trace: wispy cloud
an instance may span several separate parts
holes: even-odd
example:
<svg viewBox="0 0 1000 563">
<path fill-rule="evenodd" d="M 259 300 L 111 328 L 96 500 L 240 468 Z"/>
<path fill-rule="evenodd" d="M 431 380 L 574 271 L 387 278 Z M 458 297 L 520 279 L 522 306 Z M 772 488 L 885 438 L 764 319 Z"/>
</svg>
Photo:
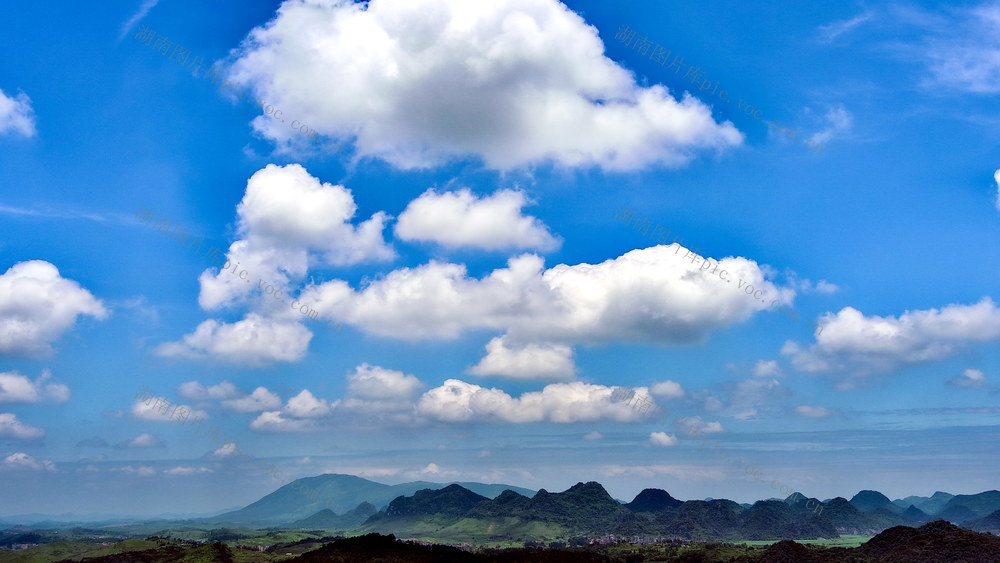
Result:
<svg viewBox="0 0 1000 563">
<path fill-rule="evenodd" d="M 994 179 L 997 185 L 996 207 L 1000 212 L 1000 168 L 994 172 Z"/>
<path fill-rule="evenodd" d="M 795 408 L 795 413 L 806 418 L 828 418 L 838 413 L 837 411 L 820 406 L 814 405 L 802 405 Z"/>
<path fill-rule="evenodd" d="M 974 8 L 961 11 L 945 25 L 935 26 L 922 49 L 923 56 L 927 59 L 929 68 L 933 76 L 933 86 L 960 90 L 973 93 L 986 94 L 1000 93 L 1000 3 L 987 3 Z"/>
<path fill-rule="evenodd" d="M 873 18 L 873 14 L 869 12 L 860 15 L 848 20 L 843 20 L 824 25 L 818 27 L 819 35 L 818 40 L 823 43 L 831 43 L 839 37 L 855 29 Z"/>
<path fill-rule="evenodd" d="M 85 219 L 98 222 L 104 222 L 108 219 L 101 215 L 91 213 L 68 210 L 42 209 L 30 209 L 19 207 L 0 204 L 0 214 L 14 215 L 58 219 Z"/>
<path fill-rule="evenodd" d="M 817 144 L 824 144 L 835 137 L 843 134 L 849 132 L 853 125 L 853 114 L 842 105 L 830 108 L 825 115 L 826 124 L 825 128 L 813 135 L 810 140 Z M 816 285 L 826 284 L 828 292 L 836 291 L 836 286 L 822 281 Z"/>
<path fill-rule="evenodd" d="M 136 24 L 144 18 L 152 8 L 156 6 L 159 0 L 143 0 L 137 12 L 132 15 L 129 19 L 124 22 L 121 28 L 118 40 L 121 41 L 132 28 Z"/>
</svg>

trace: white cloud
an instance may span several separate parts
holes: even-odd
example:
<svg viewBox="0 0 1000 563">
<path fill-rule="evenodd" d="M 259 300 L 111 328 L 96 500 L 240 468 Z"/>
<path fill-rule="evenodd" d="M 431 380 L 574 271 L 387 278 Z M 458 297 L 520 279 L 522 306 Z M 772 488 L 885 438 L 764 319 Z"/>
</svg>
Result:
<svg viewBox="0 0 1000 563">
<path fill-rule="evenodd" d="M 432 188 L 409 203 L 398 219 L 395 229 L 396 235 L 404 240 L 430 241 L 449 247 L 470 247 L 488 250 L 531 249 L 550 250 L 557 249 L 560 243 L 549 232 L 548 228 L 538 218 L 522 215 L 522 209 L 528 202 L 524 192 L 513 190 L 498 190 L 493 195 L 478 198 L 467 189 L 437 194 Z"/>
<path fill-rule="evenodd" d="M 776 360 L 758 360 L 755 364 L 752 370 L 753 376 L 758 377 L 766 378 L 769 377 L 782 377 L 785 375 L 782 369 Z"/>
<path fill-rule="evenodd" d="M 251 394 L 239 398 L 222 401 L 221 405 L 224 408 L 238 412 L 257 412 L 277 409 L 281 407 L 282 402 L 280 396 L 270 391 L 264 387 L 260 386 L 255 389 Z"/>
<path fill-rule="evenodd" d="M 546 421 L 556 423 L 591 422 L 600 420 L 631 421 L 639 419 L 641 415 L 633 408 L 620 401 L 611 400 L 612 387 L 577 382 L 548 384 L 539 392 L 526 392 L 518 398 L 513 398 L 502 390 L 494 388 L 489 389 L 454 379 L 447 379 L 442 386 L 429 390 L 420 398 L 417 408 L 418 413 L 431 419 L 446 422 L 468 422 L 472 421 L 491 422 L 524 423 Z"/>
<path fill-rule="evenodd" d="M 211 456 L 215 458 L 222 459 L 235 456 L 237 455 L 237 444 L 232 442 L 224 444 L 219 448 L 212 452 Z"/>
<path fill-rule="evenodd" d="M 476 365 L 468 369 L 467 373 L 482 376 L 499 376 L 517 379 L 561 380 L 572 379 L 576 373 L 576 367 L 573 358 L 573 351 L 570 346 L 550 343 L 530 343 L 517 347 L 508 347 L 507 336 L 495 337 L 486 345 L 487 355 Z"/>
<path fill-rule="evenodd" d="M 357 422 L 363 419 L 369 422 L 376 420 L 388 420 L 396 423 L 411 424 L 415 421 L 414 416 L 415 404 L 426 385 L 413 375 L 363 363 L 347 376 L 347 393 L 343 399 L 331 402 L 317 398 L 308 390 L 301 391 L 297 396 L 290 398 L 282 410 L 264 412 L 251 423 L 251 428 L 262 431 L 312 432 L 324 428 L 323 419 L 338 411 L 349 413 L 350 420 Z"/>
<path fill-rule="evenodd" d="M 331 404 L 324 399 L 318 399 L 308 390 L 302 390 L 299 394 L 289 399 L 282 410 L 267 411 L 263 412 L 251 422 L 250 427 L 255 430 L 269 432 L 311 432 L 323 429 L 319 419 L 326 417 L 337 407 L 337 403 Z"/>
<path fill-rule="evenodd" d="M 664 432 L 652 432 L 650 435 L 650 443 L 654 445 L 663 446 L 674 446 L 677 442 L 677 438 Z"/>
<path fill-rule="evenodd" d="M 286 294 L 291 290 L 291 281 L 303 277 L 307 272 L 311 253 L 328 265 L 343 266 L 368 261 L 391 260 L 396 254 L 384 241 L 382 233 L 388 217 L 380 211 L 355 227 L 349 222 L 358 210 L 350 190 L 343 186 L 320 182 L 297 163 L 284 166 L 270 164 L 254 174 L 248 181 L 244 197 L 237 207 L 239 239 L 231 245 L 227 258 L 233 266 L 238 265 L 237 274 L 230 269 L 207 269 L 199 277 L 201 288 L 198 302 L 203 309 L 211 309 L 236 302 L 257 291 L 265 305 L 290 313 L 291 307 L 262 292 L 269 283 Z M 247 278 L 240 279 L 239 274 L 247 269 Z"/>
<path fill-rule="evenodd" d="M 236 397 L 240 394 L 237 388 L 232 383 L 225 381 L 207 388 L 195 380 L 181 384 L 178 388 L 181 397 L 192 400 L 227 399 Z"/>
<path fill-rule="evenodd" d="M 279 361 L 291 362 L 303 359 L 313 334 L 296 321 L 275 320 L 250 312 L 243 320 L 230 324 L 212 319 L 202 322 L 193 333 L 184 336 L 182 342 L 170 342 L 159 345 L 155 351 L 159 356 L 198 359 L 218 358 L 231 363 L 252 366 L 260 366 Z"/>
<path fill-rule="evenodd" d="M 837 411 L 816 405 L 800 405 L 795 408 L 795 414 L 809 418 L 829 418 L 837 413 Z"/>
<path fill-rule="evenodd" d="M 36 134 L 35 117 L 30 98 L 25 93 L 21 92 L 14 98 L 8 97 L 0 88 L 0 136 L 9 132 L 15 132 L 29 138 Z"/>
<path fill-rule="evenodd" d="M 320 429 L 314 420 L 300 419 L 292 418 L 283 416 L 281 411 L 267 411 L 262 413 L 250 423 L 250 428 L 257 431 L 274 432 L 308 432 L 317 431 Z"/>
<path fill-rule="evenodd" d="M 680 427 L 684 428 L 686 433 L 693 434 L 701 434 L 722 433 L 724 429 L 720 422 L 714 421 L 704 421 L 698 416 L 680 419 L 679 423 Z"/>
<path fill-rule="evenodd" d="M 0 403 L 9 402 L 15 402 L 36 403 L 46 401 L 58 403 L 66 403 L 70 397 L 70 388 L 63 384 L 56 383 L 42 384 L 52 376 L 49 370 L 43 370 L 41 374 L 35 381 L 31 381 L 28 377 L 15 371 L 9 372 L 0 372 Z"/>
<path fill-rule="evenodd" d="M 976 388 L 985 387 L 987 380 L 986 376 L 982 371 L 975 369 L 966 369 L 961 375 L 947 380 L 946 383 L 953 386 L 972 388 Z"/>
<path fill-rule="evenodd" d="M 639 87 L 630 73 L 606 57 L 597 30 L 556 0 L 498 0 L 484 3 L 461 0 L 374 0 L 365 4 L 319 0 L 287 0 L 272 21 L 251 31 L 230 71 L 230 80 L 252 85 L 255 92 L 278 107 L 295 109 L 296 117 L 323 136 L 354 140 L 357 157 L 379 157 L 401 168 L 434 166 L 456 157 L 479 156 L 489 168 L 507 169 L 551 161 L 563 166 L 598 166 L 615 170 L 631 170 L 654 164 L 680 167 L 701 150 L 720 150 L 740 144 L 743 137 L 730 122 L 716 124 L 707 105 L 688 95 L 678 102 L 663 86 Z M 300 132 L 269 116 L 259 116 L 252 125 L 261 134 L 284 146 L 305 140 Z"/>
<path fill-rule="evenodd" d="M 52 352 L 51 343 L 58 338 L 75 323 L 78 316 L 89 315 L 99 319 L 105 318 L 108 313 L 100 301 L 74 281 L 62 278 L 54 265 L 39 259 L 15 264 L 0 277 L 0 356 L 36 356 Z"/>
<path fill-rule="evenodd" d="M 673 399 L 683 397 L 685 393 L 681 385 L 678 383 L 671 380 L 667 380 L 661 382 L 655 383 L 649 387 L 650 394 L 657 397 L 665 399 Z"/>
<path fill-rule="evenodd" d="M 412 411 L 420 392 L 427 386 L 413 375 L 363 363 L 347 376 L 348 382 L 348 392 L 346 398 L 340 403 L 339 408 L 374 415 L 402 411 Z"/>
<path fill-rule="evenodd" d="M 996 208 L 1000 211 L 1000 168 L 994 174 L 994 179 L 997 185 Z"/>
<path fill-rule="evenodd" d="M 330 413 L 330 406 L 325 399 L 316 399 L 309 390 L 302 390 L 299 394 L 289 399 L 284 410 L 288 414 L 297 418 L 317 418 L 325 416 Z"/>
<path fill-rule="evenodd" d="M 209 473 L 214 472 L 210 469 L 205 467 L 187 467 L 179 466 L 174 468 L 165 470 L 163 472 L 164 474 L 171 475 L 186 476 L 204 473 Z"/>
<path fill-rule="evenodd" d="M 164 443 L 157 437 L 149 433 L 142 433 L 131 440 L 123 442 L 117 445 L 115 447 L 121 449 L 134 448 L 159 448 L 164 447 Z"/>
<path fill-rule="evenodd" d="M 142 466 L 134 467 L 129 465 L 117 468 L 112 468 L 111 471 L 118 471 L 143 477 L 155 475 L 156 472 L 154 468 L 150 466 Z"/>
<path fill-rule="evenodd" d="M 835 314 L 827 313 L 819 323 L 823 328 L 813 344 L 806 348 L 787 340 L 781 353 L 790 356 L 794 367 L 800 371 L 846 373 L 848 378 L 843 386 L 850 387 L 853 379 L 876 373 L 892 372 L 904 365 L 932 362 L 948 357 L 964 346 L 972 343 L 993 341 L 1000 338 L 1000 311 L 988 297 L 973 305 L 952 304 L 939 309 L 908 311 L 898 317 L 865 316 L 855 308 L 847 307 Z"/>
<path fill-rule="evenodd" d="M 596 430 L 588 433 L 583 436 L 584 440 L 591 441 L 595 441 L 603 439 L 603 434 Z"/>
<path fill-rule="evenodd" d="M 150 401 L 148 405 L 143 400 L 136 400 L 133 404 L 131 410 L 132 416 L 136 419 L 149 421 L 170 422 L 177 424 L 181 424 L 180 420 L 168 418 L 175 413 L 175 406 L 177 410 L 186 409 L 189 414 L 187 420 L 193 420 L 196 418 L 203 420 L 209 418 L 205 411 L 197 410 L 188 405 L 174 405 L 171 401 L 158 406 L 158 401 Z M 165 408 L 166 412 L 160 412 Z"/>
<path fill-rule="evenodd" d="M 43 460 L 40 461 L 25 453 L 21 452 L 16 452 L 6 457 L 0 465 L 0 468 L 7 469 L 40 470 L 50 472 L 56 472 L 57 468 L 51 461 Z"/>
<path fill-rule="evenodd" d="M 599 264 L 558 265 L 545 271 L 542 258 L 528 254 L 509 259 L 507 268 L 495 270 L 480 279 L 468 278 L 464 265 L 432 262 L 426 265 L 395 270 L 356 293 L 343 280 L 334 280 L 309 289 L 302 295 L 325 315 L 351 323 L 373 334 L 413 340 L 455 338 L 467 329 L 504 329 L 519 342 L 596 343 L 642 341 L 667 344 L 688 343 L 703 340 L 712 330 L 736 324 L 769 307 L 735 288 L 741 278 L 765 295 L 789 303 L 794 297 L 794 291 L 778 287 L 766 280 L 757 263 L 743 258 L 724 258 L 717 270 L 726 270 L 730 285 L 687 261 L 682 250 L 661 245 L 632 251 Z"/>
<path fill-rule="evenodd" d="M 43 429 L 20 422 L 14 413 L 0 413 L 0 438 L 10 438 L 22 440 L 34 440 L 42 437 L 46 434 Z"/>
</svg>

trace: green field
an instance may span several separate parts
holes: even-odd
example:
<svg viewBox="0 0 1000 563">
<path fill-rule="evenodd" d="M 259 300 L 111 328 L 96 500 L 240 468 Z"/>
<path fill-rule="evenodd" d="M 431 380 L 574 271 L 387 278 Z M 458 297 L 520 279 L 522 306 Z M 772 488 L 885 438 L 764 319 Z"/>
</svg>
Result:
<svg viewBox="0 0 1000 563">
<path fill-rule="evenodd" d="M 845 547 L 849 548 L 858 547 L 873 537 L 870 535 L 843 535 L 838 538 L 828 539 L 796 539 L 796 543 L 807 545 L 813 545 L 830 548 L 831 547 Z M 758 541 L 745 541 L 739 543 L 749 546 L 768 546 L 778 542 L 780 540 L 760 540 Z"/>
</svg>

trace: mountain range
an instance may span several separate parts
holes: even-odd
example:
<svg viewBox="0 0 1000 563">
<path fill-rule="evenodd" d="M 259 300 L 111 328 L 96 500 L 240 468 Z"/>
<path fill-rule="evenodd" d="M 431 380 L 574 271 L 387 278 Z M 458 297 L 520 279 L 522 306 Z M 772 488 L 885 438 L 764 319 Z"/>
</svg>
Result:
<svg viewBox="0 0 1000 563">
<path fill-rule="evenodd" d="M 668 538 L 690 540 L 756 540 L 834 538 L 844 534 L 873 535 L 896 526 L 917 527 L 940 519 L 974 531 L 1000 533 L 1000 491 L 993 490 L 971 495 L 953 495 L 939 490 L 929 497 L 911 496 L 893 501 L 879 491 L 861 490 L 849 500 L 842 497 L 823 500 L 798 496 L 739 504 L 728 499 L 680 500 L 661 489 L 647 488 L 627 502 L 615 499 L 597 482 L 579 483 L 562 492 L 537 491 L 505 484 L 412 482 L 388 485 L 346 474 L 323 474 L 287 484 L 246 507 L 210 517 L 145 523 L 157 531 L 186 526 L 208 530 L 220 528 L 283 528 L 355 535 L 375 533 L 452 543 L 498 541 L 550 541 L 593 538 Z"/>
<path fill-rule="evenodd" d="M 783 500 L 764 500 L 745 506 L 726 499 L 681 501 L 662 489 L 644 489 L 629 502 L 618 502 L 597 482 L 579 483 L 562 492 L 533 491 L 504 485 L 471 483 L 437 484 L 418 482 L 389 486 L 348 475 L 323 475 L 299 480 L 308 488 L 319 490 L 319 500 L 329 496 L 345 504 L 358 500 L 357 508 L 342 514 L 326 509 L 287 485 L 245 508 L 204 520 L 230 524 L 280 525 L 293 528 L 393 534 L 399 537 L 432 538 L 442 541 L 492 541 L 614 536 L 668 537 L 693 540 L 748 540 L 834 538 L 842 534 L 873 535 L 895 526 L 917 526 L 937 520 L 945 520 L 978 531 L 996 531 L 1000 522 L 1000 491 L 961 496 L 937 491 L 930 497 L 911 496 L 894 501 L 877 491 L 862 490 L 849 500 L 839 497 L 823 501 L 791 496 Z"/>
</svg>

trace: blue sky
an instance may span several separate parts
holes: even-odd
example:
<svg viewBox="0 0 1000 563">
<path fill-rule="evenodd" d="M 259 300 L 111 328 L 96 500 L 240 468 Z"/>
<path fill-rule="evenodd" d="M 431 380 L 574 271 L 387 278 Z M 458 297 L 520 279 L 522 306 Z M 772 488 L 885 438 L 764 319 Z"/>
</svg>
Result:
<svg viewBox="0 0 1000 563">
<path fill-rule="evenodd" d="M 2 516 L 35 512 L 120 514 L 203 513 L 249 504 L 281 483 L 238 457 L 229 443 L 278 467 L 286 478 L 348 472 L 384 482 L 474 480 L 561 491 L 578 481 L 598 480 L 620 499 L 657 486 L 680 498 L 725 497 L 744 502 L 779 494 L 610 396 L 615 385 L 633 387 L 772 479 L 820 499 L 876 488 L 893 498 L 934 492 L 971 493 L 996 488 L 1000 319 L 997 259 L 1000 237 L 1000 3 L 856 3 L 803 9 L 797 4 L 504 1 L 485 4 L 446 0 L 218 2 L 210 13 L 194 1 L 150 0 L 118 5 L 27 6 L 0 24 L 9 55 L 0 59 L 0 457 Z M 226 437 L 216 442 L 150 410 L 135 395 L 143 384 L 201 417 Z M 684 240 L 669 248 L 615 217 L 624 206 Z M 200 239 L 188 247 L 135 218 L 145 208 Z M 742 291 L 742 281 L 795 307 L 799 324 Z M 212 250 L 247 271 L 244 279 L 211 265 Z M 730 282 L 700 270 L 699 259 L 727 270 Z M 216 65 L 218 85 L 193 60 Z M 706 79 L 727 98 L 698 89 Z M 801 324 L 819 318 L 818 336 Z"/>
</svg>

